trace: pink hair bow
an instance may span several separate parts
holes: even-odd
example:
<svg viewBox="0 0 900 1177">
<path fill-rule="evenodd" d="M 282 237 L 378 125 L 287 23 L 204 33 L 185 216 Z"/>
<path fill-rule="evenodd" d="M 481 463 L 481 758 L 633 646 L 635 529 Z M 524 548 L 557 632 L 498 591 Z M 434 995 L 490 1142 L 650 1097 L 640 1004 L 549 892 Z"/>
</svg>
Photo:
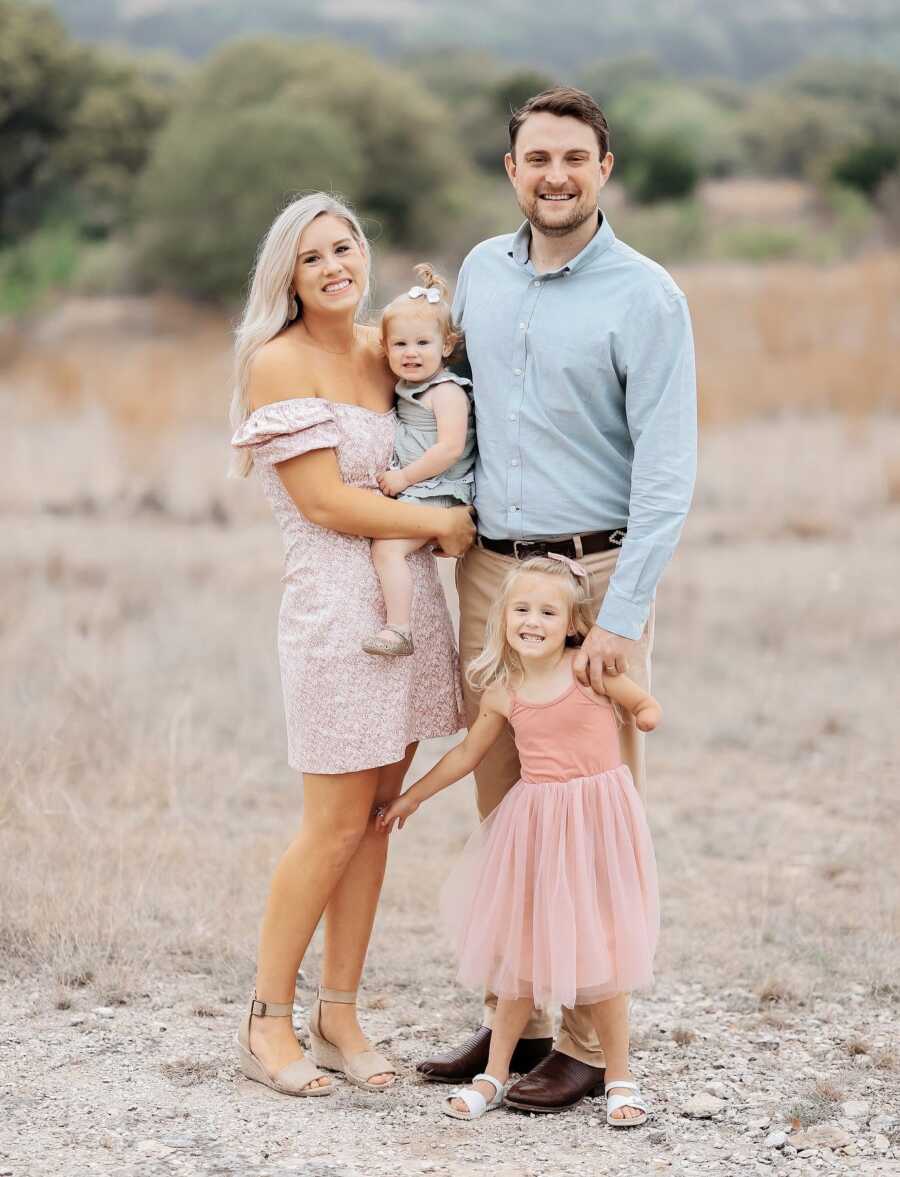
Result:
<svg viewBox="0 0 900 1177">
<path fill-rule="evenodd" d="M 589 574 L 583 566 L 574 560 L 562 554 L 549 551 L 546 555 L 548 559 L 557 561 L 565 565 L 575 577 L 587 579 Z"/>
<path fill-rule="evenodd" d="M 413 286 L 408 292 L 407 296 L 411 299 L 416 299 L 422 297 L 426 299 L 429 304 L 439 304 L 441 296 L 439 290 L 435 287 L 426 288 L 421 286 Z"/>
</svg>

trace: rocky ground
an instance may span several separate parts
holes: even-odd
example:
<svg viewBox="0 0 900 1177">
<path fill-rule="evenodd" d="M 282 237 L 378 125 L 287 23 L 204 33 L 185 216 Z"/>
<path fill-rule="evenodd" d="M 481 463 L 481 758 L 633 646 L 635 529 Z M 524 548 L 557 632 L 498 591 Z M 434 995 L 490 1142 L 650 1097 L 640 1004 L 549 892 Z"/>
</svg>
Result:
<svg viewBox="0 0 900 1177">
<path fill-rule="evenodd" d="M 761 1012 L 757 994 L 663 979 L 653 994 L 637 1001 L 635 1066 L 655 1106 L 654 1120 L 645 1130 L 611 1131 L 604 1124 L 602 1100 L 592 1098 L 564 1116 L 531 1116 L 500 1110 L 471 1125 L 444 1118 L 437 1111 L 446 1089 L 414 1078 L 414 1060 L 457 1036 L 470 1022 L 441 966 L 439 982 L 414 993 L 386 984 L 370 997 L 364 1019 L 374 1038 L 402 1065 L 403 1079 L 390 1095 L 367 1094 L 343 1083 L 329 1100 L 304 1101 L 281 1098 L 237 1075 L 232 1040 L 240 1006 L 208 975 L 153 985 L 126 1006 L 94 1006 L 89 992 L 75 991 L 66 1010 L 24 987 L 4 993 L 4 1115 L 0 1131 L 0 1174 L 21 1177 L 42 1174 L 227 1174 L 277 1177 L 286 1173 L 340 1177 L 396 1173 L 536 1177 L 552 1174 L 729 1174 L 900 1173 L 897 1070 L 889 1058 L 898 1031 L 897 1016 L 862 991 L 839 1002 L 815 999 L 786 1013 Z M 304 991 L 299 1015 L 311 998 Z"/>
<path fill-rule="evenodd" d="M 35 438 L 20 432 L 0 554 L 3 785 L 0 805 L 0 1177 L 186 1174 L 358 1177 L 392 1174 L 541 1175 L 900 1173 L 900 984 L 896 696 L 897 584 L 900 579 L 900 434 L 894 421 L 771 420 L 706 434 L 696 510 L 660 597 L 654 685 L 667 714 L 650 745 L 650 816 L 660 867 L 664 920 L 655 989 L 634 999 L 634 1068 L 655 1111 L 647 1129 L 610 1131 L 598 1099 L 560 1117 L 498 1112 L 467 1125 L 438 1114 L 445 1089 L 417 1081 L 415 1060 L 467 1033 L 479 1020 L 477 996 L 459 991 L 435 917 L 436 890 L 473 823 L 471 787 L 463 782 L 424 809 L 393 842 L 391 864 L 364 984 L 361 1017 L 375 1042 L 401 1064 L 402 1080 L 388 1095 L 366 1094 L 342 1083 L 330 1100 L 285 1100 L 239 1077 L 232 1040 L 252 978 L 253 944 L 266 878 L 299 811 L 299 791 L 285 765 L 274 637 L 280 553 L 271 522 L 244 485 L 221 493 L 219 442 L 205 433 L 172 455 L 172 483 L 154 498 L 80 498 L 66 491 L 66 463 L 92 435 L 82 421 L 53 435 L 61 479 L 29 505 L 10 496 L 52 465 Z M 320 955 L 314 944 L 298 994 L 297 1025 L 302 1036 Z M 217 511 L 200 511 L 202 467 L 220 499 Z M 441 752 L 437 745 L 420 751 L 419 768 Z M 92 460 L 101 481 L 110 477 L 101 455 Z M 178 485 L 193 497 L 179 507 Z"/>
</svg>

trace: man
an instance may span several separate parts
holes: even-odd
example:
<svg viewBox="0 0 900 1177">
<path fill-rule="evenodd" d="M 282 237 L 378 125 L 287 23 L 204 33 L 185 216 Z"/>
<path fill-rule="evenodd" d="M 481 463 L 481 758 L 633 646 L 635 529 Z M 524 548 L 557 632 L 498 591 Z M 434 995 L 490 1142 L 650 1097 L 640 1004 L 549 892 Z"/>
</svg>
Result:
<svg viewBox="0 0 900 1177">
<path fill-rule="evenodd" d="M 487 612 L 514 561 L 552 550 L 582 561 L 600 610 L 574 664 L 578 678 L 599 687 L 601 675 L 626 672 L 649 689 L 656 584 L 675 547 L 690 503 L 696 464 L 696 391 L 691 323 L 683 294 L 665 270 L 617 240 L 597 201 L 613 167 L 606 118 L 591 97 L 582 91 L 559 87 L 533 97 L 511 117 L 506 169 L 526 221 L 516 234 L 486 240 L 468 255 L 460 272 L 453 312 L 464 331 L 474 382 L 478 448 L 476 475 L 477 543 L 456 566 L 461 616 L 460 643 L 463 668 L 481 651 Z M 546 1011 L 535 1011 L 513 1058 L 512 1070 L 528 1073 L 510 1088 L 506 1102 L 525 1110 L 547 1112 L 569 1108 L 603 1086 L 603 1056 L 589 1020 L 577 1008 L 564 1011 L 557 1049 L 552 1049 L 552 1023 Z M 441 1082 L 466 1082 L 486 1066 L 495 996 L 486 994 L 484 1026 L 456 1050 L 418 1064 L 424 1077 Z M 475 773 L 479 816 L 486 818 L 518 778 L 518 761 L 511 736 L 495 746 Z M 632 724 L 622 729 L 622 753 L 642 794 L 644 782 L 643 739 Z M 470 722 L 477 713 L 477 695 L 465 686 Z"/>
</svg>

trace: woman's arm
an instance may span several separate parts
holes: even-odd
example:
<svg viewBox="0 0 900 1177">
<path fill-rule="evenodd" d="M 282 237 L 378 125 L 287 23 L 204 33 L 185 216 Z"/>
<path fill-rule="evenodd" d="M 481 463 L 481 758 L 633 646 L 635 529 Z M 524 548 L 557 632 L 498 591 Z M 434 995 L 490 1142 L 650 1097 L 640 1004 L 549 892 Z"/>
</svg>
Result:
<svg viewBox="0 0 900 1177">
<path fill-rule="evenodd" d="M 461 386 L 449 381 L 434 386 L 431 392 L 430 406 L 435 414 L 438 440 L 417 459 L 405 467 L 384 472 L 378 479 L 380 487 L 385 494 L 395 496 L 415 484 L 440 475 L 458 460 L 465 447 L 469 418 L 469 398 Z"/>
<path fill-rule="evenodd" d="M 502 733 L 508 718 L 509 696 L 503 688 L 495 687 L 487 690 L 482 698 L 479 713 L 463 741 L 449 752 L 419 781 L 389 805 L 379 819 L 379 826 L 389 833 L 395 820 L 399 819 L 399 828 L 403 828 L 406 820 L 425 801 L 473 771 Z"/>
<path fill-rule="evenodd" d="M 653 731 L 658 725 L 662 716 L 662 710 L 657 700 L 624 674 L 603 676 L 602 689 L 610 698 L 635 716 L 637 727 L 642 731 Z"/>
<path fill-rule="evenodd" d="M 470 509 L 466 507 L 451 508 L 422 506 L 403 502 L 398 503 L 366 489 L 348 486 L 341 478 L 334 449 L 312 451 L 278 464 L 276 468 L 288 493 L 304 516 L 320 526 L 347 534 L 375 538 L 436 538 L 447 555 L 462 555 L 471 545 L 476 535 Z"/>
<path fill-rule="evenodd" d="M 453 556 L 462 555 L 474 541 L 475 529 L 470 508 L 445 508 L 393 502 L 369 490 L 347 486 L 341 478 L 335 450 L 317 449 L 279 463 L 275 467 L 289 495 L 306 518 L 320 526 L 348 534 L 373 538 L 405 538 L 436 539 L 444 553 Z M 256 356 L 251 372 L 249 393 L 253 408 L 296 397 L 297 376 L 296 359 L 268 346 Z"/>
</svg>

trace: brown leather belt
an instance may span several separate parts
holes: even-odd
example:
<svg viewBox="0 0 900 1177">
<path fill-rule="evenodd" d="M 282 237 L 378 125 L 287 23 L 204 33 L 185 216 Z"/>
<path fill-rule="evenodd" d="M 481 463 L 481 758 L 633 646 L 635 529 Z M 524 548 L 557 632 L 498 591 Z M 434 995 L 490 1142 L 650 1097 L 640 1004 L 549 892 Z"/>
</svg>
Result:
<svg viewBox="0 0 900 1177">
<path fill-rule="evenodd" d="M 620 528 L 610 531 L 601 531 L 548 540 L 498 540 L 479 535 L 477 541 L 478 545 L 488 550 L 520 560 L 553 552 L 574 559 L 620 547 L 626 535 L 626 528 Z"/>
</svg>

